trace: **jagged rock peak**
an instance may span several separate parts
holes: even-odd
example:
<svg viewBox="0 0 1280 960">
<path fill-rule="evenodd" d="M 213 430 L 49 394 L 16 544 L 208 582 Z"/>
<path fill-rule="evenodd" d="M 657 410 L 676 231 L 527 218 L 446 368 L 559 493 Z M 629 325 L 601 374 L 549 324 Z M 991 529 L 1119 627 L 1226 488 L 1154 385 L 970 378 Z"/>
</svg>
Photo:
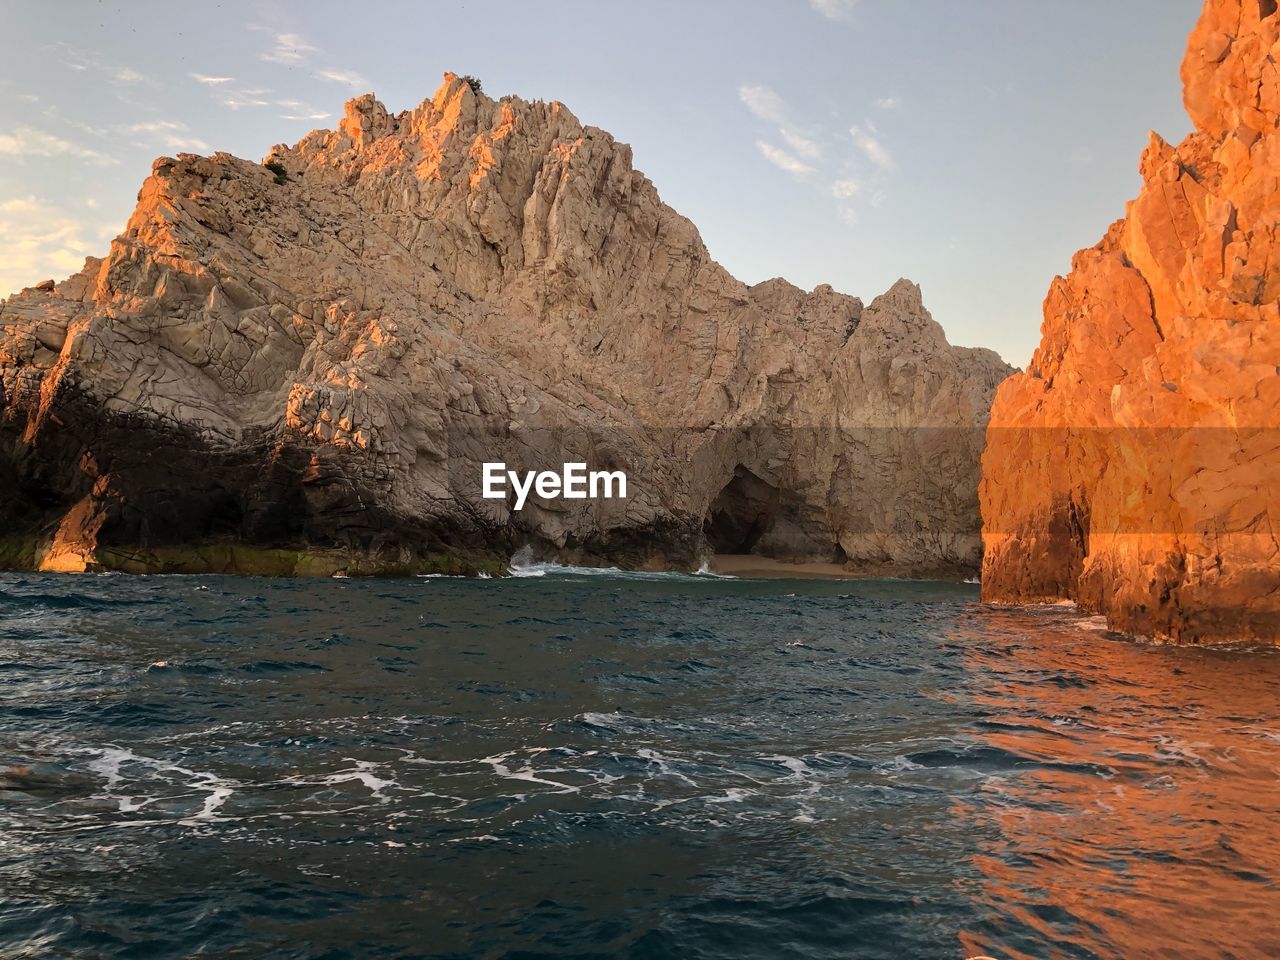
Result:
<svg viewBox="0 0 1280 960">
<path fill-rule="evenodd" d="M 1277 3 L 1273 0 L 1215 0 L 1207 5 L 1191 36 L 1181 70 L 1185 106 L 1197 130 L 1219 139 L 1230 134 L 1245 140 L 1255 140 L 1259 134 L 1273 130 L 1280 111 L 1280 75 L 1277 70 Z"/>
<path fill-rule="evenodd" d="M 809 293 L 778 279 L 748 288 L 711 259 L 694 225 L 662 202 L 653 184 L 633 167 L 631 149 L 556 103 L 490 98 L 450 74 L 432 98 L 394 116 L 371 94 L 350 101 L 339 126 L 272 149 L 263 165 L 224 154 L 158 159 L 131 219 L 106 256 L 51 291 L 29 291 L 0 305 L 1 475 L 15 492 L 0 509 L 30 565 L 68 570 L 109 564 L 146 569 L 227 565 L 227 545 L 320 557 L 311 568 L 405 569 L 440 556 L 497 559 L 525 542 L 577 559 L 685 565 L 706 549 L 756 550 L 793 558 L 836 558 L 870 571 L 969 573 L 977 564 L 977 453 L 991 393 L 1009 369 L 992 353 L 949 347 L 912 285 L 903 281 L 870 307 L 823 284 Z M 631 495 L 623 502 L 536 501 L 523 510 L 480 496 L 482 462 L 535 470 L 575 461 L 626 469 Z"/>
</svg>

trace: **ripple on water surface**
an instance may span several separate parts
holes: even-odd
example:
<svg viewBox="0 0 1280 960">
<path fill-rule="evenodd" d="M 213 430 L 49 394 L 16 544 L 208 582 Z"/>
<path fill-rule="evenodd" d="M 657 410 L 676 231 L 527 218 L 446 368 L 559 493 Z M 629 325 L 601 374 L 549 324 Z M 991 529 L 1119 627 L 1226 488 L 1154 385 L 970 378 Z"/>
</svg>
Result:
<svg viewBox="0 0 1280 960">
<path fill-rule="evenodd" d="M 1123 642 L 1068 609 L 984 609 L 974 587 L 897 582 L 784 582 L 542 568 L 508 580 L 333 581 L 4 575 L 0 586 L 0 955 L 370 957 L 964 957 L 1269 957 L 1280 940 L 1277 879 L 1280 658 L 1268 651 L 1184 650 Z"/>
</svg>

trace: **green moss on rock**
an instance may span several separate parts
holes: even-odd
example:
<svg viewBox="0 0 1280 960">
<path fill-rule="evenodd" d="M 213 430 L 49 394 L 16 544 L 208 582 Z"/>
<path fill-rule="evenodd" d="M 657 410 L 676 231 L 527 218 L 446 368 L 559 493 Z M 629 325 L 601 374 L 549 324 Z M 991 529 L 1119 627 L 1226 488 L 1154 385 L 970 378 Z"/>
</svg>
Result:
<svg viewBox="0 0 1280 960">
<path fill-rule="evenodd" d="M 22 536 L 9 535 L 0 538 L 0 570 L 31 570 L 35 568 L 36 560 L 36 541 L 34 536 Z"/>
</svg>

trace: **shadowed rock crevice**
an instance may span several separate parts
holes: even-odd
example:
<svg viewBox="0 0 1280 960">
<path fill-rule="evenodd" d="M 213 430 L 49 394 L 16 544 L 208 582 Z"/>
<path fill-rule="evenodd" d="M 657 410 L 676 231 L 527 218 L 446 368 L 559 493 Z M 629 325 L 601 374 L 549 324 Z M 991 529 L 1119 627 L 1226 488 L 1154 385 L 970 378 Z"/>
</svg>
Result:
<svg viewBox="0 0 1280 960">
<path fill-rule="evenodd" d="M 712 553 L 739 555 L 754 554 L 779 560 L 800 561 L 845 562 L 848 558 L 842 547 L 829 541 L 824 530 L 825 512 L 814 508 L 796 493 L 768 482 L 740 463 L 728 482 L 710 505 L 703 523 L 703 536 L 707 547 Z"/>
<path fill-rule="evenodd" d="M 733 477 L 720 493 L 710 507 L 703 528 L 708 547 L 715 553 L 730 554 L 751 554 L 765 536 L 771 532 L 782 509 L 782 493 L 740 465 L 735 470 Z"/>
</svg>

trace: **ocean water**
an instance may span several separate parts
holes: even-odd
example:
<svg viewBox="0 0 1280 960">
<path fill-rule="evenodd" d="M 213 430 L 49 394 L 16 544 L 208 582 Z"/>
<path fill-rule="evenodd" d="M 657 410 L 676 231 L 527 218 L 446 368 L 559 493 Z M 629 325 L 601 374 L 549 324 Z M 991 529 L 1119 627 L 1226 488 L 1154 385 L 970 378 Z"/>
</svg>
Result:
<svg viewBox="0 0 1280 960">
<path fill-rule="evenodd" d="M 747 581 L 703 576 L 626 574 L 526 565 L 511 579 L 318 580 L 7 575 L 0 584 L 0 957 L 563 958 L 1248 958 L 1280 955 L 1280 656 L 1271 651 L 1169 648 L 1124 641 L 1066 606 L 1012 611 L 982 606 L 975 586 L 900 582 Z"/>
</svg>

